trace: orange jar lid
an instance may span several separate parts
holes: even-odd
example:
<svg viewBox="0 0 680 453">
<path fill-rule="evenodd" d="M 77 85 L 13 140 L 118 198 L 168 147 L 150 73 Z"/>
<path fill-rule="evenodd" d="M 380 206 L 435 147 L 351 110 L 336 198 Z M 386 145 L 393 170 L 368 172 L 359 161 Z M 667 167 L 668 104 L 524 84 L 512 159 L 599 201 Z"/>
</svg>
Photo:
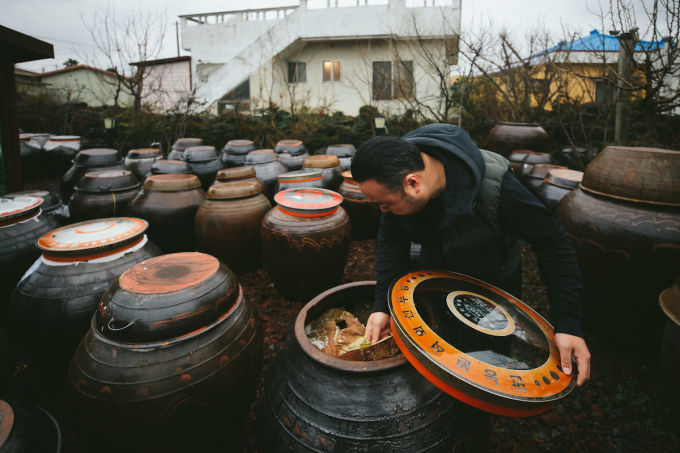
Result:
<svg viewBox="0 0 680 453">
<path fill-rule="evenodd" d="M 255 182 L 243 182 L 235 181 L 233 182 L 228 182 L 211 186 L 206 193 L 206 199 L 213 200 L 223 200 L 236 199 L 248 197 L 261 193 L 261 187 Z"/>
<path fill-rule="evenodd" d="M 196 175 L 190 174 L 164 174 L 160 175 L 154 175 L 147 177 L 142 186 L 145 190 L 166 191 L 174 191 L 187 190 L 201 187 L 200 181 Z"/>
<path fill-rule="evenodd" d="M 304 167 L 313 168 L 329 168 L 339 166 L 340 162 L 338 157 L 333 155 L 315 155 L 304 158 L 306 159 L 302 162 Z"/>
<path fill-rule="evenodd" d="M 280 210 L 287 214 L 299 217 L 321 217 L 333 214 L 337 211 L 344 198 L 337 193 L 326 189 L 317 189 L 297 188 L 282 191 L 276 194 L 274 198 Z"/>
<path fill-rule="evenodd" d="M 43 202 L 43 199 L 39 197 L 29 196 L 14 196 L 10 197 L 4 197 L 0 198 L 0 227 L 12 225 L 34 217 L 40 213 L 40 206 Z"/>
</svg>

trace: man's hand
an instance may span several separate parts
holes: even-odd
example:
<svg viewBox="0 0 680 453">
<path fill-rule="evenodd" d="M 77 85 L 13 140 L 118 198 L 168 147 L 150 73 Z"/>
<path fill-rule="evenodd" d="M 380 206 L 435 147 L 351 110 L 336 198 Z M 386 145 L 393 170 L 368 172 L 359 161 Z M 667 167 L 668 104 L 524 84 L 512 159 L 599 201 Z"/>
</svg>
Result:
<svg viewBox="0 0 680 453">
<path fill-rule="evenodd" d="M 390 322 L 390 315 L 382 312 L 373 312 L 367 321 L 365 334 L 371 342 L 371 344 L 374 344 L 382 338 L 387 336 L 391 333 Z"/>
<path fill-rule="evenodd" d="M 577 385 L 580 386 L 590 377 L 590 360 L 591 356 L 584 339 L 576 336 L 560 333 L 554 334 L 561 357 L 561 366 L 565 375 L 571 375 L 572 371 L 572 363 L 571 356 L 575 357 L 578 365 L 578 378 Z"/>
</svg>

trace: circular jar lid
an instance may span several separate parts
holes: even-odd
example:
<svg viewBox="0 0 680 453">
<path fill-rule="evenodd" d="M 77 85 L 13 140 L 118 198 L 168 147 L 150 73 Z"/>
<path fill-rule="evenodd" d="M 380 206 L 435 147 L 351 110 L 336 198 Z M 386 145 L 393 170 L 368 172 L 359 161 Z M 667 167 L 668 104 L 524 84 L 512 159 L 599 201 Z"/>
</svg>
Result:
<svg viewBox="0 0 680 453">
<path fill-rule="evenodd" d="M 43 199 L 39 197 L 29 196 L 16 196 L 12 197 L 4 197 L 0 198 L 0 226 L 7 226 L 18 223 L 29 218 L 31 218 L 39 214 L 41 204 L 43 203 Z"/>
<path fill-rule="evenodd" d="M 141 219 L 125 217 L 116 217 L 82 222 L 59 228 L 44 235 L 36 241 L 36 246 L 43 251 L 43 256 L 52 261 L 81 261 L 85 259 L 93 259 L 113 254 L 118 253 L 139 243 L 144 237 L 144 232 L 148 227 L 148 223 Z"/>
<path fill-rule="evenodd" d="M 48 191 L 44 190 L 30 190 L 26 191 L 23 191 L 11 193 L 6 195 L 6 197 L 35 197 L 42 198 L 44 202 L 40 205 L 40 209 L 44 212 L 48 212 L 62 205 L 60 198 L 56 195 Z"/>
<path fill-rule="evenodd" d="M 80 136 L 68 135 L 59 136 L 55 135 L 51 135 L 49 139 L 50 141 L 55 142 L 77 142 L 81 141 L 81 137 Z"/>
<path fill-rule="evenodd" d="M 544 179 L 547 174 L 551 171 L 560 169 L 561 170 L 566 170 L 569 168 L 562 166 L 543 164 L 535 164 L 529 173 L 529 176 L 536 179 Z"/>
<path fill-rule="evenodd" d="M 535 152 L 526 155 L 524 162 L 530 164 L 551 164 L 552 158 L 550 154 L 546 153 L 539 153 Z"/>
<path fill-rule="evenodd" d="M 152 166 L 150 172 L 155 175 L 160 174 L 188 174 L 192 173 L 192 167 L 187 163 L 183 161 L 175 160 L 167 160 L 164 159 L 156 161 Z"/>
<path fill-rule="evenodd" d="M 679 275 L 674 285 L 662 292 L 659 297 L 659 302 L 663 311 L 676 325 L 680 326 L 680 277 Z"/>
<path fill-rule="evenodd" d="M 270 149 L 262 149 L 260 150 L 252 151 L 248 153 L 245 159 L 245 163 L 250 165 L 267 163 L 279 160 L 279 156 L 274 150 Z"/>
<path fill-rule="evenodd" d="M 343 179 L 344 177 L 344 182 L 351 184 L 357 185 L 357 183 L 352 176 L 352 175 L 351 171 L 347 171 L 342 173 Z"/>
<path fill-rule="evenodd" d="M 313 169 L 303 169 L 284 173 L 277 176 L 279 182 L 284 183 L 293 183 L 306 182 L 318 180 L 322 179 L 322 171 Z"/>
<path fill-rule="evenodd" d="M 73 161 L 76 164 L 83 166 L 89 166 L 93 167 L 114 165 L 122 162 L 123 160 L 114 149 L 98 148 L 96 149 L 92 149 L 81 151 L 76 155 Z"/>
<path fill-rule="evenodd" d="M 216 180 L 223 181 L 227 181 L 236 180 L 255 177 L 256 173 L 252 166 L 243 166 L 239 167 L 236 167 L 224 169 L 219 170 L 216 175 Z"/>
<path fill-rule="evenodd" d="M 574 372 L 568 376 L 562 372 L 559 351 L 555 342 L 553 327 L 528 306 L 509 294 L 482 281 L 451 272 L 430 270 L 403 274 L 392 284 L 388 296 L 393 335 L 401 351 L 417 370 L 439 388 L 467 404 L 492 413 L 509 416 L 529 416 L 544 412 L 556 401 L 562 399 L 573 389 L 577 380 Z"/>
<path fill-rule="evenodd" d="M 252 151 L 257 150 L 253 142 L 249 140 L 238 139 L 234 140 L 228 141 L 224 148 L 224 151 L 230 154 L 246 154 Z"/>
<path fill-rule="evenodd" d="M 581 183 L 583 176 L 583 172 L 565 169 L 555 169 L 549 171 L 544 180 L 546 183 L 561 187 L 568 189 L 575 189 Z"/>
<path fill-rule="evenodd" d="M 176 141 L 172 147 L 172 149 L 179 151 L 183 151 L 188 148 L 197 146 L 201 146 L 204 144 L 203 139 L 197 138 L 181 138 Z"/>
<path fill-rule="evenodd" d="M 336 212 L 339 206 L 343 201 L 343 197 L 337 193 L 326 189 L 310 189 L 298 188 L 285 190 L 280 192 L 275 195 L 274 199 L 277 204 L 279 209 L 284 213 L 299 217 L 320 217 L 330 215 Z"/>
<path fill-rule="evenodd" d="M 241 296 L 236 277 L 226 265 L 210 255 L 190 252 L 165 255 L 146 260 L 126 270 L 104 295 L 93 322 L 98 332 L 106 338 L 127 343 L 143 343 L 177 339 L 205 330 L 218 321 L 226 318 Z"/>
<path fill-rule="evenodd" d="M 128 152 L 127 157 L 131 159 L 140 159 L 161 158 L 162 156 L 160 150 L 153 148 L 148 148 L 144 149 L 133 149 Z"/>
<path fill-rule="evenodd" d="M 145 190 L 164 191 L 177 191 L 193 189 L 201 187 L 201 183 L 198 177 L 192 174 L 166 174 L 162 175 L 153 175 L 146 178 L 142 186 Z"/>
<path fill-rule="evenodd" d="M 340 162 L 337 156 L 333 155 L 315 155 L 306 157 L 303 163 L 303 167 L 314 168 L 329 168 L 339 166 Z"/>
<path fill-rule="evenodd" d="M 350 157 L 355 155 L 357 149 L 353 145 L 349 144 L 338 144 L 334 145 L 327 146 L 326 155 L 334 155 L 340 157 Z"/>
<path fill-rule="evenodd" d="M 101 171 L 89 172 L 84 175 L 75 187 L 76 191 L 99 193 L 108 193 L 129 190 L 139 187 L 140 184 L 132 172 L 125 170 L 103 170 Z"/>
<path fill-rule="evenodd" d="M 187 162 L 202 162 L 211 161 L 216 159 L 220 157 L 220 154 L 216 151 L 214 147 L 210 146 L 196 146 L 185 149 L 180 159 Z"/>
<path fill-rule="evenodd" d="M 277 153 L 287 152 L 292 155 L 296 155 L 304 153 L 307 150 L 302 141 L 298 140 L 282 140 L 277 143 L 274 149 Z"/>
<path fill-rule="evenodd" d="M 528 155 L 534 153 L 534 151 L 528 150 L 517 150 L 512 152 L 508 158 L 509 161 L 514 162 L 524 162 Z"/>
<path fill-rule="evenodd" d="M 233 182 L 228 182 L 211 186 L 206 193 L 206 198 L 212 200 L 224 200 L 244 198 L 261 193 L 261 188 L 256 182 L 243 182 L 235 181 Z"/>
</svg>

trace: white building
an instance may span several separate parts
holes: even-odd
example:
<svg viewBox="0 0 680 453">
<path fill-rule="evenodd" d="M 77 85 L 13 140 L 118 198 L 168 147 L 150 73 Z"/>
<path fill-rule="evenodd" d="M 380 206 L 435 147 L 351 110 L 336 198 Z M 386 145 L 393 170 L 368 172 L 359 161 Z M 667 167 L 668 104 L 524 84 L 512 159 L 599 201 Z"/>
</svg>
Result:
<svg viewBox="0 0 680 453">
<path fill-rule="evenodd" d="M 176 108 L 190 96 L 192 89 L 192 72 L 190 55 L 178 57 L 132 63 L 131 66 L 136 66 L 138 71 L 144 71 L 145 76 L 142 84 L 141 99 L 142 103 L 157 111 L 165 112 Z"/>
<path fill-rule="evenodd" d="M 300 0 L 299 6 L 185 15 L 180 17 L 183 48 L 192 52 L 192 71 L 196 97 L 203 107 L 215 113 L 234 107 L 256 110 L 268 107 L 270 102 L 284 108 L 303 105 L 356 115 L 362 105 L 372 104 L 385 113 L 398 113 L 417 104 L 419 112 L 440 108 L 442 101 L 441 89 L 448 89 L 449 66 L 457 61 L 457 37 L 460 30 L 460 0 Z"/>
</svg>

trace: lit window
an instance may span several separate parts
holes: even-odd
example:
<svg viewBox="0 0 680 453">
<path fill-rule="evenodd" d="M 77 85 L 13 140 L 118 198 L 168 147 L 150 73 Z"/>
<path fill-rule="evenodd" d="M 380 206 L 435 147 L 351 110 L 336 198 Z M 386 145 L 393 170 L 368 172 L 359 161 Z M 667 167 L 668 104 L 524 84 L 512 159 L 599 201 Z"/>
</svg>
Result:
<svg viewBox="0 0 680 453">
<path fill-rule="evenodd" d="M 340 81 L 341 74 L 340 69 L 340 61 L 323 61 L 323 81 L 325 82 L 336 81 Z"/>
</svg>

